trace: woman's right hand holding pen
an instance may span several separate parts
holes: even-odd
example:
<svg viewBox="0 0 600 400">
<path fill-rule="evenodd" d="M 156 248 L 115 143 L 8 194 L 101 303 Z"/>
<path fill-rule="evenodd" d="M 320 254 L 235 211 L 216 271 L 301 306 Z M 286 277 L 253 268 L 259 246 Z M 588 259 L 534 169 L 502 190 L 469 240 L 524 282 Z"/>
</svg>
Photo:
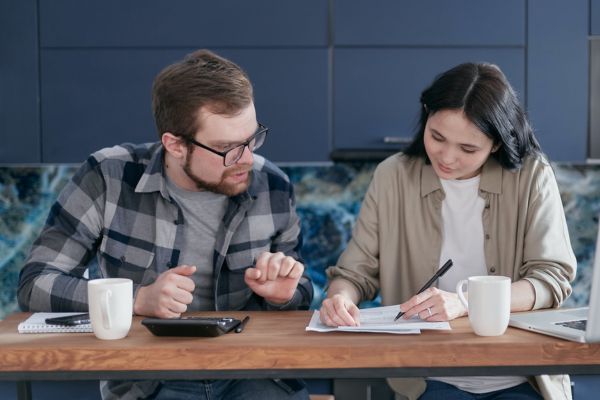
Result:
<svg viewBox="0 0 600 400">
<path fill-rule="evenodd" d="M 320 319 L 322 323 L 328 326 L 360 326 L 360 314 L 359 309 L 353 301 L 348 296 L 338 293 L 324 300 L 320 310 Z"/>
<path fill-rule="evenodd" d="M 431 322 L 444 321 L 449 321 L 467 314 L 467 311 L 458 298 L 457 293 L 447 292 L 434 287 L 430 287 L 424 291 L 414 296 L 404 303 L 400 304 L 400 309 L 404 311 L 402 318 L 409 319 L 417 314 L 423 320 Z"/>
</svg>

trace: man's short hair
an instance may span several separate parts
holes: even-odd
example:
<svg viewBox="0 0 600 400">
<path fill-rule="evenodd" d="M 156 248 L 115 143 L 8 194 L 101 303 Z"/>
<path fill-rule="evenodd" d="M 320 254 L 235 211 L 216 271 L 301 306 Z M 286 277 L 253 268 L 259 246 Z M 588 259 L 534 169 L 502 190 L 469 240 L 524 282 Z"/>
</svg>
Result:
<svg viewBox="0 0 600 400">
<path fill-rule="evenodd" d="M 155 121 L 159 137 L 168 132 L 186 139 L 193 138 L 200 127 L 197 115 L 201 108 L 205 107 L 210 111 L 217 114 L 234 115 L 241 111 L 253 101 L 253 90 L 252 85 L 247 75 L 238 65 L 207 50 L 198 50 L 189 54 L 183 59 L 163 69 L 156 77 L 153 84 L 152 105 Z"/>
</svg>

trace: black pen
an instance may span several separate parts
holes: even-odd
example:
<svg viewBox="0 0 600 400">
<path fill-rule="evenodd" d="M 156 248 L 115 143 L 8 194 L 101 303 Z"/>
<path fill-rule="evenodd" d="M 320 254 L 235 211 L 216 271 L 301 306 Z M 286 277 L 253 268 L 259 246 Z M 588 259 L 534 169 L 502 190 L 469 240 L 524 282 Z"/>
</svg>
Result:
<svg viewBox="0 0 600 400">
<path fill-rule="evenodd" d="M 429 281 L 417 292 L 418 295 L 430 287 L 434 282 L 448 271 L 453 264 L 452 260 L 450 259 L 440 268 L 439 268 Z M 395 321 L 401 317 L 404 313 L 403 311 L 400 311 L 397 315 L 394 320 Z"/>
<path fill-rule="evenodd" d="M 237 333 L 241 333 L 246 325 L 250 318 L 250 316 L 246 316 L 237 326 L 235 329 L 236 334 Z"/>
</svg>

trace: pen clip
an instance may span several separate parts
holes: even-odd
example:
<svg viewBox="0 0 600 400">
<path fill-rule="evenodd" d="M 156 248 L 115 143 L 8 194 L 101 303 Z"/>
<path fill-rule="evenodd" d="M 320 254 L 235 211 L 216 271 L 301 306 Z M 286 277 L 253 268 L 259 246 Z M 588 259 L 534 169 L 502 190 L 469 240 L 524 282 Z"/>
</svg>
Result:
<svg viewBox="0 0 600 400">
<path fill-rule="evenodd" d="M 247 316 L 237 324 L 235 328 L 235 332 L 237 333 L 241 333 L 250 318 L 250 316 Z"/>
</svg>

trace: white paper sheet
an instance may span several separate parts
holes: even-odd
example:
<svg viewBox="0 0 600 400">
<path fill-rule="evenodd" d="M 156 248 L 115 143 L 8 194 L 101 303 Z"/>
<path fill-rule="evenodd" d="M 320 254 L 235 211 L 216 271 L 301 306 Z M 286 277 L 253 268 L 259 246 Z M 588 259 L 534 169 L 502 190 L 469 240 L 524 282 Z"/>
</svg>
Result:
<svg viewBox="0 0 600 400">
<path fill-rule="evenodd" d="M 450 326 L 448 322 L 430 322 L 424 321 L 417 317 L 412 318 L 408 320 L 401 318 L 397 321 L 393 321 L 400 310 L 398 305 L 388 306 L 363 309 L 360 310 L 360 327 L 348 326 L 332 327 L 324 325 L 320 321 L 320 314 L 318 310 L 314 312 L 306 329 L 307 331 L 328 332 L 336 331 L 351 332 L 370 332 L 381 333 L 404 334 L 419 334 L 421 329 L 444 330 L 451 330 Z"/>
</svg>

